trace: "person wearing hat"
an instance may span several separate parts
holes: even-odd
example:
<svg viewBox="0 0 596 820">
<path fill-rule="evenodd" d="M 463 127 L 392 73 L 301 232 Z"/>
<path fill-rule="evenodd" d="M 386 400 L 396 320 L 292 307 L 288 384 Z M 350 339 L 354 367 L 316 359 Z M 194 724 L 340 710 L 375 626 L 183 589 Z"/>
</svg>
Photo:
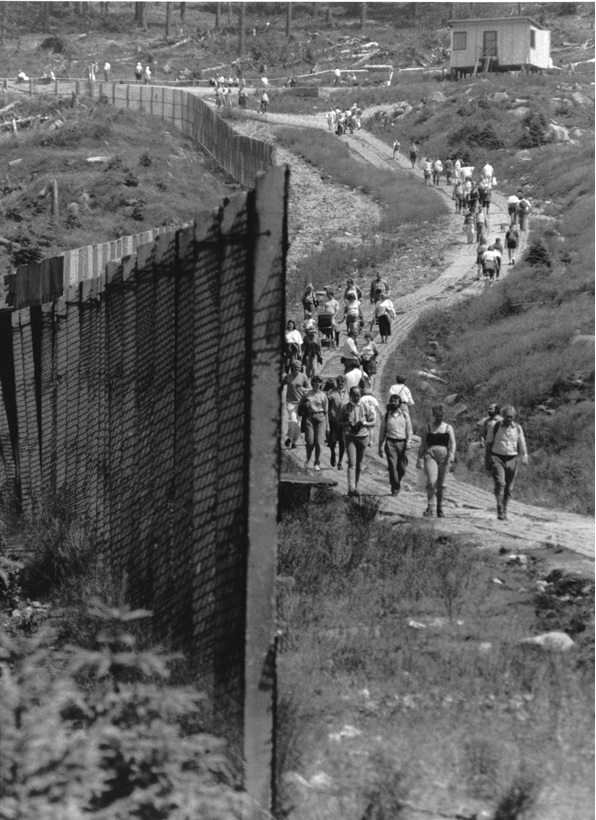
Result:
<svg viewBox="0 0 596 820">
<path fill-rule="evenodd" d="M 513 491 L 518 465 L 518 457 L 521 456 L 522 464 L 528 464 L 528 456 L 524 433 L 522 427 L 515 422 L 516 412 L 514 406 L 508 405 L 502 408 L 502 421 L 497 422 L 488 429 L 485 454 L 485 468 L 492 473 L 494 484 L 494 491 L 497 503 L 497 516 L 499 520 L 507 520 L 507 506 Z"/>
<path fill-rule="evenodd" d="M 480 420 L 476 425 L 479 433 L 479 438 L 482 445 L 485 445 L 487 440 L 488 430 L 496 423 L 503 420 L 500 414 L 500 409 L 499 405 L 495 403 L 491 403 L 487 409 L 487 415 Z"/>
<path fill-rule="evenodd" d="M 320 461 L 322 448 L 329 430 L 329 418 L 328 413 L 329 409 L 328 396 L 322 389 L 323 381 L 320 376 L 314 375 L 311 380 L 312 388 L 302 399 L 303 411 L 303 431 L 305 435 L 306 451 L 305 469 L 309 469 L 311 457 L 314 451 L 314 471 L 320 471 Z"/>
<path fill-rule="evenodd" d="M 407 461 L 407 451 L 411 444 L 412 432 L 412 426 L 409 414 L 402 409 L 402 401 L 399 395 L 393 393 L 389 398 L 386 413 L 382 416 L 378 447 L 378 453 L 381 458 L 384 452 L 387 462 L 392 495 L 396 496 L 400 492 L 402 480 L 406 471 Z"/>
</svg>

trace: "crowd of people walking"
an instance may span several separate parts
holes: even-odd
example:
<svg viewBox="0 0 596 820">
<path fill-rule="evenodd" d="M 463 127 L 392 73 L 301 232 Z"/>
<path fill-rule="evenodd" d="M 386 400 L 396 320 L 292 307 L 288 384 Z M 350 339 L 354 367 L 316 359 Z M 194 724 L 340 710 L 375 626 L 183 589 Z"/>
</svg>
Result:
<svg viewBox="0 0 596 820">
<path fill-rule="evenodd" d="M 293 319 L 286 325 L 285 382 L 288 423 L 285 447 L 295 449 L 303 435 L 306 455 L 303 468 L 320 474 L 323 456 L 327 447 L 330 467 L 343 471 L 346 462 L 348 496 L 358 496 L 361 477 L 368 456 L 376 445 L 378 456 L 386 460 L 390 494 L 397 497 L 402 489 L 415 429 L 412 419 L 415 403 L 404 377 L 399 374 L 381 402 L 372 394 L 380 349 L 389 339 L 397 314 L 386 279 L 379 271 L 371 281 L 369 294 L 372 316 L 367 330 L 363 312 L 364 292 L 352 277 L 346 281 L 342 306 L 330 286 L 318 293 L 311 282 L 306 286 L 302 300 L 303 320 L 299 328 Z M 468 243 L 476 246 L 477 277 L 489 284 L 500 279 L 506 249 L 508 263 L 513 266 L 521 232 L 528 229 L 529 202 L 521 189 L 507 201 L 509 224 L 502 243 L 500 236 L 489 242 L 492 190 L 496 182 L 493 166 L 486 162 L 475 180 L 473 167 L 466 166 L 457 158 L 428 157 L 421 162 L 425 184 L 450 186 L 456 214 L 464 215 L 464 230 Z M 516 410 L 507 404 L 500 415 L 498 405 L 492 404 L 483 422 L 479 445 L 483 449 L 485 469 L 492 474 L 498 519 L 505 521 L 519 463 L 529 462 L 523 429 L 516 421 Z M 430 419 L 416 421 L 419 443 L 416 462 L 426 493 L 426 506 L 421 515 L 445 517 L 445 496 L 449 475 L 455 469 L 457 444 L 453 426 L 445 420 L 445 408 L 439 403 L 431 408 Z M 342 371 L 333 376 L 322 377 L 324 347 L 339 350 Z M 420 151 L 413 140 L 408 149 L 412 169 L 417 166 Z M 328 116 L 329 129 L 337 129 L 338 121 L 332 111 Z M 392 147 L 392 157 L 398 156 L 401 146 L 396 139 Z"/>
</svg>

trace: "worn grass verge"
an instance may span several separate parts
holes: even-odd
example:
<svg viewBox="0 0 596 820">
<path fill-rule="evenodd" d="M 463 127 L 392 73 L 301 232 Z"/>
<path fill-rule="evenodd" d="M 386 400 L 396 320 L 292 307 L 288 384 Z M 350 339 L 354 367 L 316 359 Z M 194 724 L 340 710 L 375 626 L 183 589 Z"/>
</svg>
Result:
<svg viewBox="0 0 596 820">
<path fill-rule="evenodd" d="M 505 567 L 503 559 L 488 557 L 457 541 L 414 528 L 375 522 L 371 505 L 328 498 L 288 517 L 281 522 L 279 544 L 281 652 L 279 748 L 284 752 L 280 774 L 281 815 L 296 819 L 337 817 L 354 820 L 367 816 L 400 818 L 408 807 L 456 815 L 455 805 L 466 817 L 483 810 L 503 818 L 521 818 L 531 805 L 537 816 L 570 820 L 592 803 L 591 787 L 580 779 L 590 768 L 592 726 L 591 705 L 590 638 L 572 655 L 555 656 L 527 650 L 518 640 L 538 630 L 531 606 L 528 572 Z"/>
</svg>

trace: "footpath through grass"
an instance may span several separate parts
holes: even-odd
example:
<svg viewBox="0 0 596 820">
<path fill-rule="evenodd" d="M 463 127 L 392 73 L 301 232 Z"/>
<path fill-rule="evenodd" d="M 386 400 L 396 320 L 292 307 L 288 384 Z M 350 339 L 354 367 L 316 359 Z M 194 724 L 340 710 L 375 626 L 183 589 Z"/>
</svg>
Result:
<svg viewBox="0 0 596 820">
<path fill-rule="evenodd" d="M 279 760 L 281 815 L 297 820 L 320 818 L 359 820 L 363 817 L 408 818 L 407 807 L 470 817 L 484 809 L 488 816 L 521 820 L 525 808 L 544 820 L 573 820 L 588 816 L 592 805 L 593 657 L 590 609 L 594 586 L 588 584 L 581 617 L 575 619 L 577 647 L 568 653 L 548 653 L 519 642 L 544 629 L 571 628 L 562 615 L 566 606 L 533 592 L 536 571 L 527 555 L 511 564 L 508 556 L 492 556 L 428 529 L 377 521 L 375 500 L 350 501 L 319 493 L 308 507 L 285 516 L 280 526 L 279 613 L 283 633 L 279 666 Z"/>
<path fill-rule="evenodd" d="M 362 235 L 360 244 L 351 244 L 348 248 L 339 241 L 329 241 L 323 249 L 312 253 L 300 261 L 294 281 L 288 282 L 287 300 L 290 304 L 300 298 L 305 284 L 312 281 L 316 288 L 354 274 L 366 280 L 374 267 L 394 258 L 401 248 L 407 246 L 412 236 L 419 236 L 430 230 L 436 230 L 448 210 L 442 199 L 397 167 L 395 173 L 375 167 L 356 156 L 345 143 L 330 133 L 313 129 L 287 127 L 277 130 L 277 139 L 289 150 L 303 158 L 335 183 L 346 186 L 369 196 L 381 206 L 382 216 L 373 236 Z"/>
</svg>

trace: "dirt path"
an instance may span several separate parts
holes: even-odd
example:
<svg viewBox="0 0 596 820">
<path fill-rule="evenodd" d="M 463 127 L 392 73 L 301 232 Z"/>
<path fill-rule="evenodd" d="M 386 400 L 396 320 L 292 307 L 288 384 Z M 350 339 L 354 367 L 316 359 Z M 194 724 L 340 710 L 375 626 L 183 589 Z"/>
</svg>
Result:
<svg viewBox="0 0 596 820">
<path fill-rule="evenodd" d="M 447 488 L 444 519 L 419 519 L 438 532 L 461 535 L 479 547 L 517 551 L 539 551 L 547 563 L 589 574 L 594 572 L 594 522 L 592 518 L 511 501 L 509 521 L 503 522 L 497 520 L 493 493 L 451 477 Z M 376 383 L 380 385 L 383 367 L 394 366 L 395 351 L 405 339 L 423 310 L 433 304 L 447 306 L 471 294 L 481 294 L 484 284 L 475 280 L 475 245 L 467 246 L 462 230 L 462 217 L 452 214 L 447 232 L 441 231 L 441 241 L 445 249 L 445 267 L 438 277 L 396 300 L 398 315 L 389 344 L 381 347 Z M 402 520 L 419 517 L 426 505 L 425 493 L 417 488 L 416 453 L 414 448 L 400 497 L 391 497 L 385 461 L 377 456 L 375 447 L 371 447 L 360 482 L 360 492 L 378 499 L 381 513 Z M 403 173 L 414 173 L 420 178 L 420 172 L 411 170 L 409 161 L 404 155 L 393 161 L 387 144 L 362 129 L 351 136 L 342 137 L 357 154 L 373 165 L 396 175 L 396 185 Z M 251 125 L 243 123 L 241 130 L 262 137 L 275 132 L 272 126 L 293 125 L 326 129 L 324 115 L 306 116 L 270 114 Z M 495 189 L 491 205 L 489 235 L 503 234 L 507 223 L 506 198 Z M 323 475 L 337 479 L 339 492 L 347 493 L 346 472 L 331 468 L 326 450 L 322 462 Z M 338 351 L 329 351 L 324 358 L 322 376 L 334 376 L 343 371 Z M 520 467 L 519 481 L 531 480 L 531 463 L 528 468 Z M 450 199 L 451 189 L 441 186 L 437 193 Z M 302 443 L 296 452 L 303 464 L 304 451 Z M 383 408 L 386 397 L 374 392 Z M 364 314 L 368 323 L 372 311 L 369 305 Z M 509 268 L 504 264 L 503 276 L 507 275 Z"/>
</svg>

